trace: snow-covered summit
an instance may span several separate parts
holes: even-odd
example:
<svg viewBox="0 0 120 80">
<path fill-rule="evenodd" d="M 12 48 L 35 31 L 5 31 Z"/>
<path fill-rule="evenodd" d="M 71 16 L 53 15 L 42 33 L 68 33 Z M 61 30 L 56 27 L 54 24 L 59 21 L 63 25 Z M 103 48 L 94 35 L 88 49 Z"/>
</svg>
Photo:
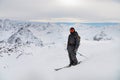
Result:
<svg viewBox="0 0 120 80">
<path fill-rule="evenodd" d="M 106 33 L 103 32 L 105 31 L 101 31 L 100 33 L 95 35 L 93 38 L 93 40 L 97 41 L 104 40 L 111 40 L 113 38 L 109 37 Z"/>
<path fill-rule="evenodd" d="M 42 46 L 43 45 L 41 40 L 34 36 L 33 34 L 29 29 L 25 28 L 20 28 L 17 32 L 10 36 L 8 40 L 8 43 L 14 44 L 18 43 L 16 44 L 29 44 L 34 43 L 36 45 L 41 45 Z"/>
</svg>

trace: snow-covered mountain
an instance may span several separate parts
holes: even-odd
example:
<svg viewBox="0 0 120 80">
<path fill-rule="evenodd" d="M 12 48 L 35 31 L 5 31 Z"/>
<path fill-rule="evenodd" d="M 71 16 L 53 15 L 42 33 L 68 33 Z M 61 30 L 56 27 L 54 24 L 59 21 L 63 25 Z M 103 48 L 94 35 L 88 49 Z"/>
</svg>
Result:
<svg viewBox="0 0 120 80">
<path fill-rule="evenodd" d="M 29 29 L 25 28 L 20 28 L 17 32 L 10 36 L 8 40 L 8 43 L 15 44 L 29 44 L 34 43 L 36 45 L 41 45 L 42 46 L 43 45 L 41 40 L 34 36 L 33 34 Z"/>
<path fill-rule="evenodd" d="M 109 37 L 107 36 L 109 35 L 105 34 L 102 30 L 102 32 L 94 36 L 93 40 L 99 41 L 102 40 L 111 40 L 113 38 Z"/>
<path fill-rule="evenodd" d="M 62 37 L 66 36 L 67 38 L 67 35 L 62 35 L 67 32 L 68 34 L 69 32 L 69 28 L 73 26 L 74 26 L 77 31 L 81 36 L 83 40 L 95 40 L 95 39 L 97 36 L 102 37 L 106 37 L 106 39 L 99 39 L 102 40 L 110 40 L 110 38 L 115 39 L 119 36 L 120 26 L 120 24 L 118 23 L 114 24 L 116 23 L 109 25 L 103 25 L 104 24 L 106 23 L 102 23 L 97 26 L 92 25 L 88 25 L 88 23 L 85 24 L 84 22 L 84 24 L 82 23 L 71 24 L 71 25 L 67 23 L 65 24 L 66 23 L 61 24 L 63 23 L 60 24 L 56 23 L 46 23 L 30 22 L 26 22 L 14 21 L 7 19 L 3 20 L 0 20 L 0 27 L 1 35 L 3 38 L 3 39 L 1 38 L 0 40 L 5 40 L 5 39 L 10 37 L 11 36 L 16 34 L 17 32 L 18 31 L 23 28 L 27 29 L 26 28 L 31 32 L 31 34 L 37 35 L 35 36 L 38 37 L 41 35 L 42 38 L 44 34 L 45 37 L 47 33 L 49 35 L 51 34 L 57 37 L 59 36 L 59 38 Z M 5 38 L 2 36 L 4 35 L 8 36 Z M 98 26 L 101 25 L 102 25 L 104 26 Z M 112 34 L 111 32 L 112 30 Z M 101 35 L 103 36 L 100 36 Z"/>
<path fill-rule="evenodd" d="M 109 80 L 119 80 L 120 68 L 119 59 L 120 55 L 119 47 L 120 49 L 120 40 L 119 42 L 120 36 L 120 23 L 111 24 L 111 22 L 109 25 L 104 23 L 98 24 L 78 23 L 71 24 L 65 23 L 45 23 L 33 22 L 15 21 L 7 19 L 0 19 L 0 72 L 1 70 L 0 75 L 1 75 L 0 80 L 57 80 Z M 77 51 L 89 58 L 87 59 L 81 56 L 77 55 L 77 57 L 79 61 L 83 61 L 83 63 L 77 66 L 76 66 L 56 72 L 53 69 L 58 68 L 66 65 L 69 64 L 68 56 L 66 49 L 66 45 L 69 33 L 70 26 L 71 27 L 75 27 L 76 30 L 81 37 L 81 44 L 79 50 Z"/>
</svg>

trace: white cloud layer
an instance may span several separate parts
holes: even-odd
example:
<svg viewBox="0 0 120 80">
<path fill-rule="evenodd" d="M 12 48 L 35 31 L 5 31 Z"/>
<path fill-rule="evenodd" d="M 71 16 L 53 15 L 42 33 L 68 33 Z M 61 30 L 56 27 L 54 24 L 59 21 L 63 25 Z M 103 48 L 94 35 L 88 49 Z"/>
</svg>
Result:
<svg viewBox="0 0 120 80">
<path fill-rule="evenodd" d="M 74 2 L 75 0 L 62 0 L 62 3 L 61 0 L 0 0 L 0 18 L 10 18 L 14 19 L 27 20 L 48 21 L 65 21 L 69 22 L 70 21 L 77 22 L 81 21 L 96 22 L 94 21 L 106 22 L 110 21 L 111 22 L 120 22 L 120 0 L 77 0 Z M 71 3 L 69 2 L 71 1 Z"/>
</svg>

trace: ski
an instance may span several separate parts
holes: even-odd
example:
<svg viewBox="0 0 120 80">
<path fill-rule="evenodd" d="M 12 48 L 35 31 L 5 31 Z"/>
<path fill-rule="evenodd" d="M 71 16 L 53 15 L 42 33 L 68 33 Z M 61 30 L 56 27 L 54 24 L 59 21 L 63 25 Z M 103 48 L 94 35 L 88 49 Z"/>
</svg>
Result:
<svg viewBox="0 0 120 80">
<path fill-rule="evenodd" d="M 63 69 L 73 67 L 68 65 L 60 68 L 53 69 L 56 71 L 62 70 Z M 76 66 L 81 63 L 83 62 L 81 61 L 79 61 L 77 65 L 73 65 Z"/>
<path fill-rule="evenodd" d="M 70 67 L 68 64 L 67 66 L 66 66 L 59 68 L 55 69 L 55 71 L 58 71 L 62 69 Z"/>
</svg>

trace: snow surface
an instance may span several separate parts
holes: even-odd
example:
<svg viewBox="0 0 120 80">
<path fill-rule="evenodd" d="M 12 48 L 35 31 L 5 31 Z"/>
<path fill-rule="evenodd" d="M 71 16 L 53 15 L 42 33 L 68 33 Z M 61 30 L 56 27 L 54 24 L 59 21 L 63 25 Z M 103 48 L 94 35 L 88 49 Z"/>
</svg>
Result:
<svg viewBox="0 0 120 80">
<path fill-rule="evenodd" d="M 26 22 L 14 21 L 7 19 L 3 20 L 0 20 L 0 37 L 1 35 L 0 42 L 0 80 L 120 80 L 120 65 L 119 61 L 120 55 L 120 24 L 105 26 L 92 26 L 84 24 L 80 24 L 78 23 L 70 25 L 68 24 L 46 23 Z M 57 71 L 53 70 L 57 68 L 63 67 L 69 64 L 69 60 L 68 55 L 66 48 L 66 45 L 69 33 L 69 27 L 74 26 L 76 30 L 79 34 L 81 37 L 81 43 L 78 52 L 79 52 L 84 55 L 87 56 L 88 59 L 78 54 L 77 55 L 78 60 L 84 62 L 79 65 Z"/>
</svg>

